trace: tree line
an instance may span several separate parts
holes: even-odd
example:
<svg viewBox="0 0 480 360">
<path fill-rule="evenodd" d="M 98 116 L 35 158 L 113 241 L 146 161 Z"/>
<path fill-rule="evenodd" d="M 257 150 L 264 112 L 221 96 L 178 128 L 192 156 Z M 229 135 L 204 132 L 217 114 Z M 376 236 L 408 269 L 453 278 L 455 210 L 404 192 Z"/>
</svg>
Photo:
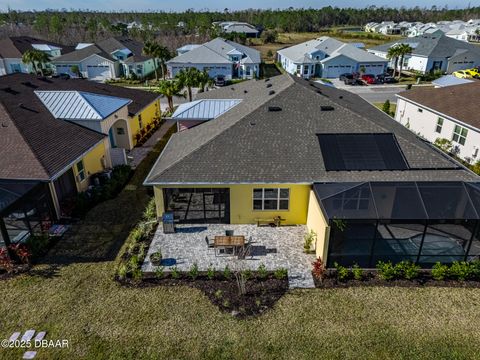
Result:
<svg viewBox="0 0 480 360">
<path fill-rule="evenodd" d="M 126 28 L 124 24 L 136 21 L 144 25 L 144 29 L 136 29 L 136 36 L 148 37 L 157 34 L 186 35 L 193 34 L 207 36 L 212 35 L 212 21 L 242 21 L 250 23 L 261 29 L 273 29 L 284 32 L 317 32 L 329 27 L 342 26 L 361 26 L 370 21 L 380 22 L 385 21 L 411 21 L 434 22 L 445 20 L 468 20 L 474 18 L 480 18 L 480 7 L 471 7 L 460 9 L 439 8 L 435 6 L 428 8 L 415 7 L 411 8 L 392 8 L 371 6 L 364 8 L 340 8 L 328 6 L 318 9 L 297 9 L 291 8 L 283 10 L 263 9 L 249 9 L 237 11 L 226 9 L 222 12 L 188 10 L 184 12 L 134 12 L 130 11 L 122 12 L 110 12 L 67 10 L 50 10 L 34 12 L 24 12 L 12 10 L 0 14 L 0 21 L 2 34 L 15 30 L 28 28 L 45 37 L 57 41 L 71 33 L 84 40 L 93 41 L 114 34 L 126 33 Z"/>
</svg>

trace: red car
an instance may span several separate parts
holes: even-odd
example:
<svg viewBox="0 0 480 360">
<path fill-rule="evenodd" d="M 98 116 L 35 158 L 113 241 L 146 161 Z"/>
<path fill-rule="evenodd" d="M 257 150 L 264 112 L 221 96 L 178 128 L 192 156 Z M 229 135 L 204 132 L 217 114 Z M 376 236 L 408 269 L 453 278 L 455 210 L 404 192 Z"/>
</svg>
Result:
<svg viewBox="0 0 480 360">
<path fill-rule="evenodd" d="M 365 74 L 361 76 L 361 79 L 367 83 L 368 84 L 376 84 L 377 82 L 375 75 L 371 74 Z"/>
</svg>

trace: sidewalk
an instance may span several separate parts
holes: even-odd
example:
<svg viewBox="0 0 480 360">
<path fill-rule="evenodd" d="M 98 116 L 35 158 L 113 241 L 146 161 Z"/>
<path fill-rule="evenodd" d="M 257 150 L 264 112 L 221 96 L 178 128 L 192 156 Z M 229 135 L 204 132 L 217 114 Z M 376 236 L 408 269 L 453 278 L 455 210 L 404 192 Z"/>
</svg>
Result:
<svg viewBox="0 0 480 360">
<path fill-rule="evenodd" d="M 135 169 L 153 148 L 156 144 L 165 134 L 175 122 L 174 120 L 166 120 L 166 122 L 162 124 L 158 130 L 154 133 L 152 135 L 142 146 L 136 147 L 127 153 L 127 157 L 129 158 L 129 165 L 131 165 L 132 169 Z"/>
</svg>

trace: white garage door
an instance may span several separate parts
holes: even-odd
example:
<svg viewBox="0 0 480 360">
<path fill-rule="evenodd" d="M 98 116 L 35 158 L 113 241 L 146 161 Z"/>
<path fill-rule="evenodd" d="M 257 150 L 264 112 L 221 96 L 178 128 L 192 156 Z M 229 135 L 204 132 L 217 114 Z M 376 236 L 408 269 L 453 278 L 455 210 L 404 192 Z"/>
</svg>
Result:
<svg viewBox="0 0 480 360">
<path fill-rule="evenodd" d="M 365 73 L 368 74 L 378 75 L 383 73 L 384 71 L 384 66 L 381 64 L 363 64 L 365 65 L 360 65 L 360 67 L 363 66 L 365 67 Z"/>
<path fill-rule="evenodd" d="M 112 77 L 111 75 L 109 66 L 97 65 L 88 65 L 87 68 L 88 79 L 103 80 L 108 79 Z"/>
<path fill-rule="evenodd" d="M 338 78 L 341 74 L 346 73 L 350 73 L 353 71 L 353 67 L 350 65 L 328 65 L 324 67 L 324 71 L 323 72 L 322 77 L 327 78 Z"/>
</svg>

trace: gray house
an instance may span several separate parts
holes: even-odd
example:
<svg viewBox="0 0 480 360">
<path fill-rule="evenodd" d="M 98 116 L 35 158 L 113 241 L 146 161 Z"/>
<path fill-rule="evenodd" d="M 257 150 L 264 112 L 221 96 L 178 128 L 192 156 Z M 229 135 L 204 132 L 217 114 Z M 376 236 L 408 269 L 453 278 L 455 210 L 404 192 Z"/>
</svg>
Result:
<svg viewBox="0 0 480 360">
<path fill-rule="evenodd" d="M 377 75 L 383 73 L 386 68 L 387 64 L 386 60 L 371 54 L 353 45 L 345 43 L 329 37 L 320 37 L 320 38 L 312 40 L 277 51 L 278 56 L 278 60 L 286 71 L 291 74 L 300 76 L 307 79 L 311 77 L 335 78 L 344 73 L 359 72 L 362 67 L 366 73 Z"/>
<path fill-rule="evenodd" d="M 422 73 L 439 70 L 443 72 L 450 73 L 459 70 L 469 68 L 480 65 L 480 48 L 472 44 L 446 36 L 442 31 L 438 30 L 432 33 L 404 39 L 392 42 L 368 49 L 367 51 L 379 57 L 386 59 L 389 48 L 393 47 L 398 44 L 409 44 L 413 50 L 411 54 L 406 56 L 404 60 L 403 69 L 420 71 Z M 390 66 L 394 66 L 391 61 Z"/>
<path fill-rule="evenodd" d="M 197 47 L 191 46 L 187 48 L 183 47 L 177 51 L 181 54 L 167 62 L 168 75 L 173 78 L 180 70 L 193 67 L 201 71 L 207 70 L 212 78 L 221 74 L 228 80 L 236 78 L 245 79 L 250 79 L 259 76 L 260 64 L 261 63 L 260 52 L 251 48 L 219 37 Z"/>
</svg>

